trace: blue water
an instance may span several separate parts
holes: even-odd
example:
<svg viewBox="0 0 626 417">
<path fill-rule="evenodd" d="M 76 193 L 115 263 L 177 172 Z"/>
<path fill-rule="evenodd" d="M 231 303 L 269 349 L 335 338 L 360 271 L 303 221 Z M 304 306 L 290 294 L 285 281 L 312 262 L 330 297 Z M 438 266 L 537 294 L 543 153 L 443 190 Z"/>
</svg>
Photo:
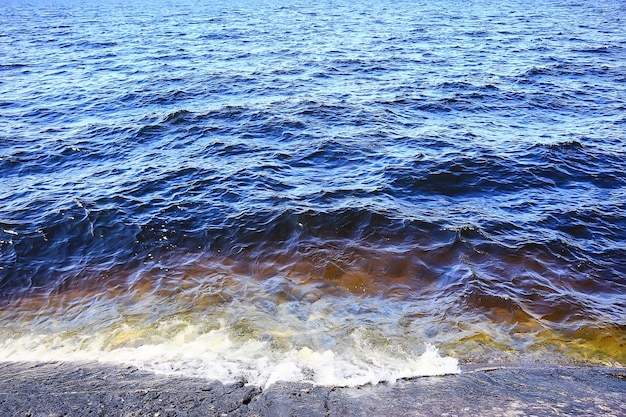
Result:
<svg viewBox="0 0 626 417">
<path fill-rule="evenodd" d="M 347 352 L 353 346 L 339 335 L 379 330 L 366 338 L 372 346 L 402 345 L 402 353 L 421 349 L 424 341 L 463 361 L 512 360 L 626 362 L 626 4 L 621 1 L 443 1 L 193 2 L 184 0 L 120 2 L 70 0 L 18 2 L 0 3 L 0 300 L 7 341 L 32 333 L 69 332 L 96 333 L 141 315 L 142 331 L 176 314 L 218 315 L 229 336 L 272 343 L 277 352 L 306 348 Z M 124 300 L 124 293 L 143 293 L 144 304 Z M 277 320 L 286 305 L 295 318 Z M 311 327 L 311 315 L 331 321 Z M 164 340 L 173 337 L 170 331 L 158 334 Z"/>
</svg>

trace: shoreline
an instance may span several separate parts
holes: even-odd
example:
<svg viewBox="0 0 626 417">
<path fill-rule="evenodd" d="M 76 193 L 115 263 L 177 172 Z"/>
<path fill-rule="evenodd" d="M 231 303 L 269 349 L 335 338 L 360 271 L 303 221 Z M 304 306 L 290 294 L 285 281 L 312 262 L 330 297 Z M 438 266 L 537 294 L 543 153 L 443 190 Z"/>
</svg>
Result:
<svg viewBox="0 0 626 417">
<path fill-rule="evenodd" d="M 425 377 L 353 388 L 315 386 L 302 383 L 277 383 L 265 389 L 240 383 L 228 384 L 203 379 L 156 374 L 132 367 L 90 362 L 0 362 L 0 415 L 7 416 L 187 416 L 437 416 L 445 415 L 468 416 L 486 415 L 499 416 L 553 416 L 564 415 L 615 416 L 626 415 L 626 368 L 574 365 L 464 365 L 461 374 L 433 377 Z"/>
</svg>

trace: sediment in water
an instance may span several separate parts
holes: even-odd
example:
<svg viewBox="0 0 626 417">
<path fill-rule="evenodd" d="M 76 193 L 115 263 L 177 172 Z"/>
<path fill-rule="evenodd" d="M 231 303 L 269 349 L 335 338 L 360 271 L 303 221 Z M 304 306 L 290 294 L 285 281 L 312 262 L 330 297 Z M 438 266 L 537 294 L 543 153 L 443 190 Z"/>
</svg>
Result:
<svg viewBox="0 0 626 417">
<path fill-rule="evenodd" d="M 626 415 L 626 370 L 622 368 L 551 365 L 529 366 L 465 366 L 462 375 L 417 378 L 390 384 L 367 385 L 355 388 L 326 387 L 295 383 L 277 383 L 265 389 L 242 383 L 226 385 L 205 379 L 158 375 L 129 367 L 118 367 L 96 363 L 56 362 L 6 362 L 0 364 L 0 416 L 44 415 L 49 416 L 123 415 L 128 416 L 196 416 L 293 416 L 370 416 L 429 416 L 450 415 L 465 416 L 488 415 L 543 416 L 566 415 L 591 416 L 613 416 Z"/>
</svg>

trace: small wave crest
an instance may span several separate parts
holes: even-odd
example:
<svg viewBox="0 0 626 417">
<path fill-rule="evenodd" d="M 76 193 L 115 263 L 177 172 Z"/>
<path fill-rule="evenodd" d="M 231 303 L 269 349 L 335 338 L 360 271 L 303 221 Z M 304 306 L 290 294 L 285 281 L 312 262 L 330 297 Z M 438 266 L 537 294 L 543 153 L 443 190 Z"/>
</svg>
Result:
<svg viewBox="0 0 626 417">
<path fill-rule="evenodd" d="M 227 383 L 242 382 L 265 387 L 280 381 L 301 382 L 330 386 L 356 386 L 423 376 L 460 373 L 457 359 L 440 355 L 437 349 L 426 343 L 421 354 L 413 343 L 404 344 L 369 326 L 344 326 L 340 329 L 330 324 L 332 312 L 320 310 L 289 312 L 293 306 L 279 304 L 280 324 L 272 316 L 257 313 L 259 300 L 250 300 L 249 305 L 225 306 L 221 314 L 211 309 L 199 314 L 184 309 L 154 320 L 141 311 L 119 317 L 103 310 L 114 306 L 96 299 L 87 310 L 69 313 L 58 323 L 52 314 L 35 318 L 43 327 L 30 323 L 26 332 L 14 329 L 1 330 L 0 361 L 96 361 L 128 364 L 159 373 L 173 374 L 217 380 Z M 164 301 L 148 296 L 162 308 Z M 329 314 L 328 320 L 318 314 Z M 86 314 L 99 320 L 86 319 Z"/>
<path fill-rule="evenodd" d="M 181 375 L 216 380 L 226 383 L 242 382 L 254 385 L 267 387 L 277 382 L 302 382 L 326 386 L 357 386 L 417 377 L 460 373 L 458 361 L 451 357 L 441 356 L 438 350 L 431 345 L 426 345 L 423 353 L 399 356 L 395 353 L 363 345 L 358 336 L 354 336 L 354 346 L 344 351 L 314 350 L 307 346 L 283 351 L 273 350 L 270 343 L 256 340 L 235 341 L 229 331 L 222 328 L 199 334 L 194 326 L 188 326 L 183 330 L 165 340 L 139 346 L 110 348 L 110 337 L 101 334 L 79 335 L 72 337 L 41 335 L 32 335 L 9 339 L 0 344 L 0 360 L 23 361 L 95 361 L 134 365 L 140 368 L 158 373 Z M 116 338 L 124 337 L 118 331 Z M 126 329 L 129 334 L 134 330 Z"/>
</svg>

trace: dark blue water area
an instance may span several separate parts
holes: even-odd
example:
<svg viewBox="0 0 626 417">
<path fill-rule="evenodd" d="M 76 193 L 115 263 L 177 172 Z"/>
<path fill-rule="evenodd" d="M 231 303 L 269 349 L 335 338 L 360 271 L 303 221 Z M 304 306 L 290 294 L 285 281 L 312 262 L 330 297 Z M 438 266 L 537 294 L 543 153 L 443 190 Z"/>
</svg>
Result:
<svg viewBox="0 0 626 417">
<path fill-rule="evenodd" d="M 261 257 L 276 251 L 296 253 L 332 246 L 339 255 L 345 248 L 417 248 L 444 255 L 430 258 L 432 270 L 452 269 L 465 262 L 493 289 L 514 279 L 524 257 L 548 258 L 546 275 L 570 281 L 562 286 L 591 294 L 611 294 L 611 316 L 623 326 L 626 308 L 626 7 L 622 1 L 492 1 L 236 2 L 133 2 L 33 1 L 0 4 L 0 290 L 3 297 L 31 288 L 46 287 L 87 270 L 103 271 L 141 263 L 177 251 Z M 523 280 L 530 293 L 539 284 Z M 513 261 L 517 272 L 506 272 Z"/>
</svg>

